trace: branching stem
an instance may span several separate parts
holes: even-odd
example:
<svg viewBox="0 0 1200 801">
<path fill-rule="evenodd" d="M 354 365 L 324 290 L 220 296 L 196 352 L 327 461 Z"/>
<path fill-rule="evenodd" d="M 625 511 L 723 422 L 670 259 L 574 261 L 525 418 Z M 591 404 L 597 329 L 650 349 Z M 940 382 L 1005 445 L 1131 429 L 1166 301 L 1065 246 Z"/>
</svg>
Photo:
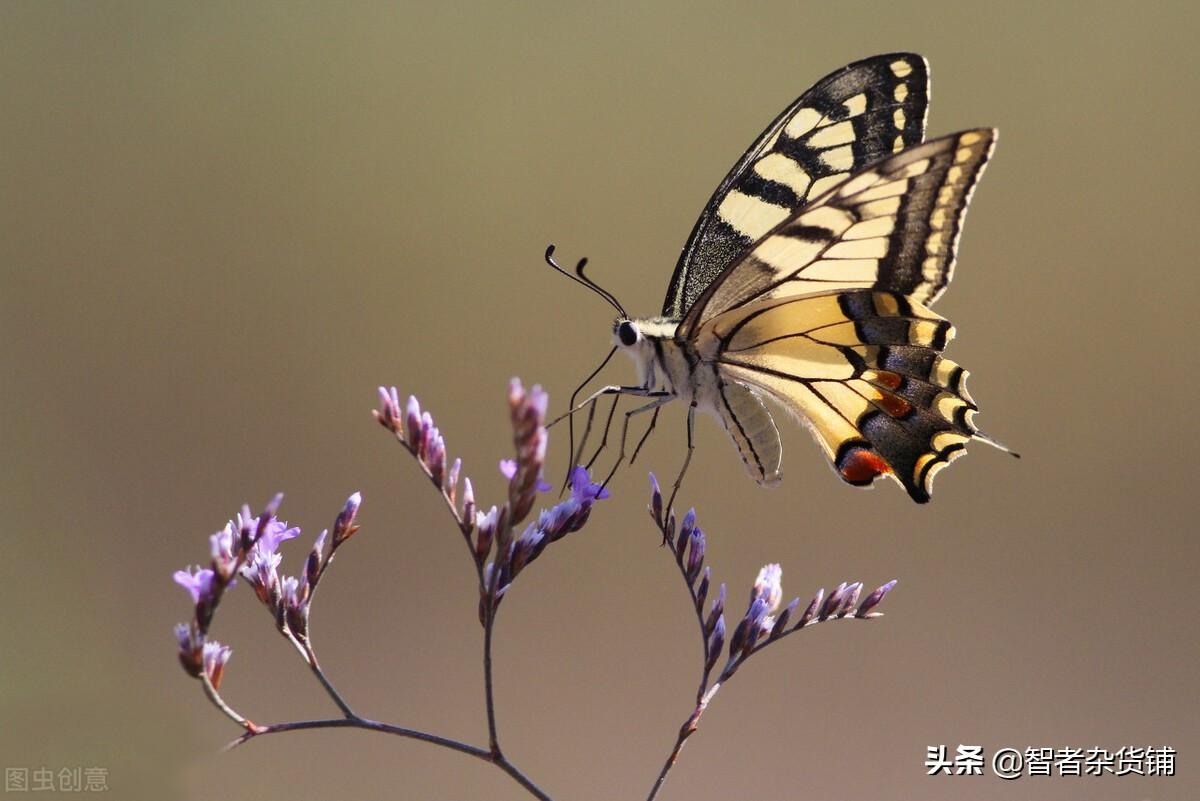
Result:
<svg viewBox="0 0 1200 801">
<path fill-rule="evenodd" d="M 551 797 L 542 790 L 519 769 L 500 754 L 453 739 L 418 730 L 393 725 L 360 717 L 354 717 L 308 720 L 256 726 L 228 744 L 224 750 L 231 750 L 259 736 L 304 730 L 332 728 L 355 728 L 413 739 L 469 755 L 500 768 L 539 801 L 554 801 Z"/>
</svg>

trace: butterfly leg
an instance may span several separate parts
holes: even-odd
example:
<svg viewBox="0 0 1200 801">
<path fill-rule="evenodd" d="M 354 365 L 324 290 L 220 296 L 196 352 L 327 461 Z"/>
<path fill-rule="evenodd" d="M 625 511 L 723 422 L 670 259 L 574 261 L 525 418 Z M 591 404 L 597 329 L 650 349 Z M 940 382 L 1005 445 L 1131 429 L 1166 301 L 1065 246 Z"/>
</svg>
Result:
<svg viewBox="0 0 1200 801">
<path fill-rule="evenodd" d="M 657 413 L 659 408 L 673 399 L 674 395 L 670 393 L 662 393 L 662 396 L 656 398 L 649 403 L 626 412 L 622 430 L 621 443 L 619 455 L 610 472 L 601 486 L 607 485 L 625 459 L 628 429 L 631 418 L 635 415 L 653 410 Z"/>
<path fill-rule="evenodd" d="M 605 423 L 601 442 L 592 456 L 586 463 L 585 466 L 589 471 L 607 445 L 607 440 L 618 403 L 621 396 L 619 394 L 613 396 L 613 401 L 610 407 Z M 582 456 L 582 444 L 581 446 L 581 454 Z"/>
<path fill-rule="evenodd" d="M 571 461 L 568 466 L 560 494 L 560 498 L 569 483 L 571 472 L 581 456 L 595 413 L 595 402 L 593 401 L 590 407 L 584 438 L 577 452 L 575 448 L 574 429 L 574 417 L 569 417 L 568 422 Z M 617 351 L 617 347 L 614 346 L 600 363 L 580 384 L 572 393 L 570 398 L 569 407 L 574 407 L 579 394 L 604 368 L 609 362 Z"/>
<path fill-rule="evenodd" d="M 635 449 L 633 454 L 630 459 L 631 467 L 636 460 L 642 447 L 649 437 L 651 433 L 655 428 L 656 424 L 661 408 L 656 408 L 647 429 L 644 433 Z"/>
<path fill-rule="evenodd" d="M 694 431 L 694 420 L 696 407 L 694 403 L 688 408 L 687 425 L 687 450 L 684 462 L 674 484 L 666 509 L 671 511 L 677 493 L 681 486 L 682 481 L 690 463 L 694 449 L 693 435 Z"/>
<path fill-rule="evenodd" d="M 546 427 L 550 428 L 581 410 L 593 401 L 605 395 L 630 395 L 642 397 L 660 398 L 669 396 L 674 397 L 672 393 L 662 390 L 658 390 L 643 386 L 631 386 L 609 385 L 599 389 L 579 404 L 575 406 L 548 423 Z"/>
<path fill-rule="evenodd" d="M 563 482 L 560 488 L 559 498 L 561 498 L 569 484 L 571 473 L 574 467 L 579 464 L 594 421 L 597 400 L 592 400 L 590 404 L 585 427 L 577 449 L 574 444 L 574 419 L 570 417 L 568 421 L 571 446 L 570 457 Z"/>
</svg>

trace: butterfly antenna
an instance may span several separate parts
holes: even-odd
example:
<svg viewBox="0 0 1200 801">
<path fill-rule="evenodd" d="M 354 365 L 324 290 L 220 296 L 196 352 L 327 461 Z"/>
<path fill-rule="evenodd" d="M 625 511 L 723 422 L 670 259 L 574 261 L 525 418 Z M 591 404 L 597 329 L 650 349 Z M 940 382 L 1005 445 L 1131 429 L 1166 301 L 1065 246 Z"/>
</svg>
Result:
<svg viewBox="0 0 1200 801">
<path fill-rule="evenodd" d="M 627 318 L 628 314 L 612 293 L 598 285 L 595 281 L 585 274 L 584 270 L 587 263 L 587 258 L 582 258 L 578 263 L 575 271 L 578 276 L 584 283 L 610 302 L 619 312 L 622 316 Z"/>
<path fill-rule="evenodd" d="M 622 305 L 617 301 L 614 295 L 601 287 L 583 272 L 587 263 L 587 258 L 581 259 L 575 269 L 575 275 L 563 269 L 552 257 L 557 246 L 550 244 L 544 254 L 544 258 L 547 264 L 558 272 L 596 293 L 612 306 L 624 317 L 629 317 Z"/>
<path fill-rule="evenodd" d="M 617 347 L 615 345 L 604 358 L 598 367 L 591 372 L 571 394 L 568 409 L 575 409 L 576 400 L 578 395 L 603 369 L 609 362 L 617 351 Z M 574 439 L 574 416 L 570 413 L 568 420 L 569 439 L 570 443 L 569 462 L 573 462 L 576 458 Z M 593 403 L 589 414 L 587 428 L 579 449 L 581 454 L 586 441 L 587 436 L 590 431 L 592 419 L 595 411 L 595 404 Z M 569 481 L 571 472 L 576 465 L 569 463 L 567 467 L 567 472 L 560 493 L 560 498 Z M 548 261 L 553 247 L 551 245 L 551 250 L 547 252 Z"/>
</svg>

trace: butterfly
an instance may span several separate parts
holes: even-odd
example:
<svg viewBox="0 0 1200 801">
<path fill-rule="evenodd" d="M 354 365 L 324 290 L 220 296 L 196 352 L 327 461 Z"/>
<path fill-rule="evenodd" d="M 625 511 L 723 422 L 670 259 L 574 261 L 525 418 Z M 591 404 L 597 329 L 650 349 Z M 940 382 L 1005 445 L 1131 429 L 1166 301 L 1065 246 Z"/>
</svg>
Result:
<svg viewBox="0 0 1200 801">
<path fill-rule="evenodd" d="M 584 259 L 571 276 L 546 253 L 548 264 L 600 294 L 619 312 L 613 327 L 614 348 L 585 386 L 619 349 L 633 359 L 639 383 L 605 386 L 567 414 L 590 405 L 588 431 L 598 398 L 606 395 L 619 396 L 641 396 L 646 403 L 626 413 L 618 465 L 623 459 L 630 418 L 653 410 L 648 436 L 663 405 L 677 399 L 688 405 L 688 452 L 673 490 L 677 491 L 692 457 L 695 411 L 714 415 L 731 438 L 748 472 L 760 485 L 773 486 L 781 479 L 782 443 L 768 402 L 784 409 L 808 427 L 838 476 L 847 483 L 864 487 L 884 475 L 898 481 L 916 503 L 929 501 L 933 478 L 975 438 L 1008 450 L 979 432 L 972 419 L 977 407 L 965 387 L 967 371 L 940 354 L 955 333 L 951 324 L 929 309 L 949 285 L 968 201 L 994 147 L 997 132 L 983 127 L 923 141 L 929 93 L 927 62 L 917 54 L 893 52 L 852 63 L 823 78 L 784 110 L 745 152 L 717 188 L 698 219 L 674 270 L 660 317 L 635 318 L 584 273 Z"/>
</svg>

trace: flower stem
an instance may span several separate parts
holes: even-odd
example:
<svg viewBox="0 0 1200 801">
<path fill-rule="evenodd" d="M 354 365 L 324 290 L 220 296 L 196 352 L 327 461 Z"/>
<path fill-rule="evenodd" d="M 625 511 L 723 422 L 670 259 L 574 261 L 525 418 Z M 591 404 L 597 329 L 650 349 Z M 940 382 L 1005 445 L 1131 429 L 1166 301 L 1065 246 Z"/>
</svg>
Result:
<svg viewBox="0 0 1200 801">
<path fill-rule="evenodd" d="M 325 675 L 318 662 L 315 653 L 310 646 L 306 646 L 310 668 L 329 696 L 347 719 L 357 719 L 356 714 L 328 679 Z"/>
<path fill-rule="evenodd" d="M 356 728 L 413 739 L 466 754 L 495 765 L 507 774 L 539 801 L 554 801 L 551 797 L 542 790 L 519 769 L 500 754 L 453 739 L 418 730 L 393 725 L 355 716 L 343 718 L 318 719 L 259 726 L 249 730 L 226 746 L 225 750 L 231 750 L 258 736 L 303 730 L 333 728 Z"/>
<path fill-rule="evenodd" d="M 669 773 L 676 763 L 686 741 L 696 730 L 701 716 L 720 687 L 720 683 L 716 683 L 699 700 L 695 709 L 679 730 L 676 741 L 647 797 L 647 801 L 653 801 L 664 784 Z"/>
<path fill-rule="evenodd" d="M 672 751 L 668 757 L 661 770 L 647 798 L 647 801 L 653 801 L 666 780 L 668 773 L 674 765 L 686 739 L 682 732 L 678 738 Z"/>
<path fill-rule="evenodd" d="M 246 729 L 249 734 L 257 728 L 253 722 L 237 713 L 234 709 L 227 704 L 214 686 L 206 673 L 202 673 L 200 678 L 206 696 L 217 709 L 240 726 Z"/>
<path fill-rule="evenodd" d="M 356 714 L 328 679 L 321 668 L 310 640 L 307 636 L 302 640 L 285 626 L 280 629 L 282 635 L 289 641 L 304 660 L 325 691 L 347 719 L 353 719 L 358 718 Z"/>
<path fill-rule="evenodd" d="M 356 728 L 410 738 L 447 748 L 491 762 L 491 755 L 487 750 L 455 740 L 426 732 L 393 725 L 355 716 L 353 717 L 307 720 L 259 726 L 255 731 L 248 731 L 227 745 L 225 750 L 231 750 L 258 736 L 303 730 L 331 728 Z"/>
<path fill-rule="evenodd" d="M 484 632 L 483 665 L 486 714 L 487 715 L 489 744 L 492 753 L 499 759 L 503 759 L 498 740 L 494 698 L 494 688 L 492 658 L 492 644 L 496 615 L 495 594 L 499 576 L 499 569 L 494 569 L 485 596 L 488 607 L 485 617 Z"/>
</svg>

